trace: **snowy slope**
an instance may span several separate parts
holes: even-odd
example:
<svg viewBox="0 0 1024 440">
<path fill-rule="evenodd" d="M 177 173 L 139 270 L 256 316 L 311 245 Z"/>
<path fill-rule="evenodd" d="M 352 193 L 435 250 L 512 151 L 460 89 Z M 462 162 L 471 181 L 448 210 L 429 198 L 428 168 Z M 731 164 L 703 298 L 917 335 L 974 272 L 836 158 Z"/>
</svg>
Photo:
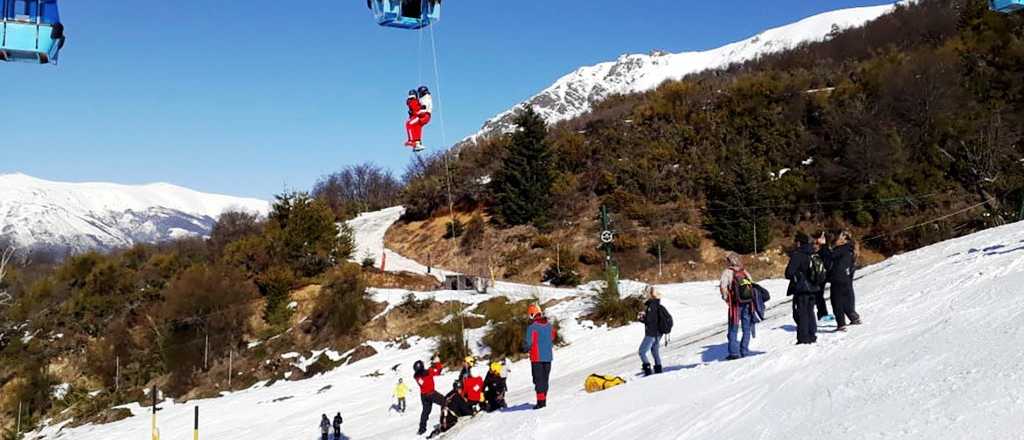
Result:
<svg viewBox="0 0 1024 440">
<path fill-rule="evenodd" d="M 213 224 L 222 212 L 229 209 L 239 209 L 266 215 L 270 207 L 266 201 L 203 193 L 164 183 L 134 186 L 105 183 L 68 183 L 47 181 L 22 174 L 2 174 L 0 178 L 0 239 L 13 241 L 18 247 L 79 251 L 127 246 L 137 242 L 155 242 L 184 237 L 208 234 Z"/>
<path fill-rule="evenodd" d="M 466 140 L 510 132 L 515 114 L 527 106 L 532 106 L 549 124 L 577 117 L 590 111 L 592 105 L 612 95 L 648 91 L 668 80 L 677 80 L 687 75 L 752 60 L 764 55 L 780 52 L 804 43 L 824 40 L 835 26 L 841 29 L 858 27 L 893 10 L 893 5 L 838 10 L 813 16 L 789 25 L 768 30 L 748 39 L 718 48 L 705 51 L 677 53 L 654 52 L 650 54 L 629 54 L 620 56 L 617 60 L 581 68 L 559 79 L 551 86 L 523 102 L 487 121 L 480 131 Z"/>
<path fill-rule="evenodd" d="M 796 439 L 845 438 L 876 439 L 1022 439 L 1018 424 L 1024 417 L 1024 351 L 1018 347 L 1024 336 L 1024 223 L 1020 222 L 918 250 L 862 270 L 857 281 L 858 308 L 867 323 L 840 334 L 824 329 L 816 346 L 797 346 L 782 280 L 765 283 L 774 294 L 769 320 L 761 325 L 751 348 L 760 354 L 736 362 L 723 362 L 725 311 L 712 282 L 663 286 L 665 304 L 677 321 L 669 347 L 661 349 L 667 373 L 642 380 L 632 376 L 638 368 L 635 349 L 643 332 L 639 324 L 612 330 L 576 320 L 588 302 L 586 289 L 551 289 L 546 293 L 564 300 L 547 312 L 560 320 L 569 345 L 556 351 L 548 409 L 527 411 L 533 393 L 526 362 L 512 365 L 508 411 L 465 420 L 447 439 Z M 414 397 L 405 416 L 388 412 L 392 385 L 399 376 L 408 379 L 412 361 L 428 357 L 433 343 L 416 339 L 407 350 L 385 342 L 374 343 L 380 354 L 310 379 L 255 387 L 219 398 L 179 404 L 165 403 L 159 419 L 163 439 L 190 439 L 192 405 L 203 408 L 202 438 L 315 439 L 320 414 L 340 411 L 345 417 L 344 433 L 354 439 L 413 439 L 420 405 Z M 113 424 L 63 429 L 55 425 L 27 438 L 93 440 L 147 438 L 150 420 L 143 409 L 131 404 L 134 417 Z M 587 373 L 623 374 L 630 383 L 592 396 L 580 390 Z M 455 292 L 434 292 L 415 295 L 475 304 L 487 297 Z M 397 304 L 406 291 L 376 291 L 377 300 Z M 446 391 L 455 375 L 449 373 L 437 383 Z M 638 291 L 640 284 L 624 283 L 626 292 Z M 473 341 L 482 333 L 475 329 L 468 335 Z M 365 376 L 379 370 L 381 377 Z"/>
<path fill-rule="evenodd" d="M 384 240 L 387 230 L 405 214 L 405 207 L 398 206 L 378 211 L 361 214 L 347 223 L 353 230 L 357 248 L 352 260 L 357 262 L 366 257 L 373 258 L 379 268 L 382 262 L 386 271 L 395 272 L 409 272 L 419 274 L 428 275 L 428 270 L 427 266 L 385 248 Z M 445 274 L 456 274 L 439 268 L 430 268 L 429 275 L 443 281 Z"/>
</svg>

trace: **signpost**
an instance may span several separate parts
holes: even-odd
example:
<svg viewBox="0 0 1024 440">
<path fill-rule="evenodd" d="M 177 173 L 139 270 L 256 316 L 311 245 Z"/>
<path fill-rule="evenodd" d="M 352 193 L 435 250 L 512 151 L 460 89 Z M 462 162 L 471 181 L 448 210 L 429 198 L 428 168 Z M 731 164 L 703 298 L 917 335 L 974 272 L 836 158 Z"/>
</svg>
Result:
<svg viewBox="0 0 1024 440">
<path fill-rule="evenodd" d="M 609 218 L 607 207 L 602 206 L 600 211 L 601 227 L 600 239 L 601 243 L 601 248 L 605 250 L 606 255 L 605 262 L 605 269 L 609 276 L 610 280 L 617 284 L 619 279 L 619 270 L 613 259 L 612 254 L 614 246 L 615 233 L 612 227 L 610 217 Z"/>
</svg>

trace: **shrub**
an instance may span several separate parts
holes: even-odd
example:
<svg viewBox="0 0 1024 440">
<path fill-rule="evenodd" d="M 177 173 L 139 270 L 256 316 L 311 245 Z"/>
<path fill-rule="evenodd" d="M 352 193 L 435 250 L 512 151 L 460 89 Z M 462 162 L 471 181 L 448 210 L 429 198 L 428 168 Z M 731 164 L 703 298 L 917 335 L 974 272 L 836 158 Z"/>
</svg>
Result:
<svg viewBox="0 0 1024 440">
<path fill-rule="evenodd" d="M 447 365 L 457 365 L 461 364 L 462 360 L 470 351 L 464 333 L 463 328 L 458 318 L 454 318 L 445 323 L 440 326 L 440 332 L 435 351 L 443 363 Z"/>
<path fill-rule="evenodd" d="M 596 265 L 601 264 L 604 260 L 604 255 L 599 251 L 595 249 L 588 249 L 581 253 L 578 259 L 580 263 L 587 265 Z"/>
<path fill-rule="evenodd" d="M 644 300 L 638 296 L 632 296 L 621 299 L 618 287 L 610 271 L 605 274 L 606 287 L 595 295 L 588 318 L 595 322 L 606 324 L 612 327 L 619 327 L 630 323 L 636 320 L 638 312 L 642 310 Z"/>
<path fill-rule="evenodd" d="M 531 245 L 531 249 L 549 249 L 554 245 L 553 240 L 549 236 L 545 235 L 538 235 L 532 240 Z"/>
<path fill-rule="evenodd" d="M 160 317 L 169 327 L 162 342 L 163 359 L 166 370 L 171 372 L 170 391 L 175 394 L 185 392 L 192 384 L 193 372 L 202 366 L 205 338 L 209 338 L 210 355 L 214 358 L 225 355 L 249 330 L 249 308 L 245 306 L 252 303 L 257 297 L 257 289 L 237 269 L 225 267 L 192 266 L 170 284 L 165 293 L 166 299 L 160 311 Z"/>
<path fill-rule="evenodd" d="M 514 358 L 521 355 L 521 349 L 525 334 L 525 329 L 530 323 L 529 318 L 523 314 L 518 314 L 504 320 L 493 322 L 483 337 L 482 342 L 490 348 L 492 358 Z"/>
<path fill-rule="evenodd" d="M 427 300 L 418 300 L 414 294 L 410 292 L 403 297 L 403 302 L 399 304 L 398 309 L 410 315 L 420 315 L 429 310 L 431 301 Z"/>
<path fill-rule="evenodd" d="M 578 258 L 574 253 L 567 249 L 561 249 L 558 254 L 558 260 L 550 265 L 545 271 L 542 276 L 542 282 L 549 282 L 555 286 L 578 286 L 581 282 L 581 277 L 578 265 Z"/>
<path fill-rule="evenodd" d="M 654 257 L 658 257 L 659 255 L 664 256 L 667 251 L 669 247 L 669 243 L 667 239 L 661 238 L 655 238 L 649 245 L 646 251 L 648 254 Z"/>
<path fill-rule="evenodd" d="M 363 269 L 371 269 L 375 267 L 376 263 L 375 259 L 371 256 L 367 255 L 361 260 L 361 264 L 360 264 Z"/>
<path fill-rule="evenodd" d="M 322 326 L 327 326 L 338 335 L 351 335 L 357 332 L 370 319 L 368 303 L 369 299 L 359 265 L 348 263 L 339 267 L 330 273 L 321 293 L 314 314 L 314 321 Z"/>
<path fill-rule="evenodd" d="M 256 281 L 260 293 L 266 300 L 263 313 L 263 318 L 265 322 L 278 330 L 282 330 L 289 322 L 293 312 L 287 306 L 290 301 L 290 292 L 295 287 L 296 279 L 290 268 L 282 266 L 275 266 L 257 276 Z"/>
<path fill-rule="evenodd" d="M 672 245 L 678 249 L 683 250 L 688 250 L 699 249 L 702 241 L 702 237 L 699 231 L 681 228 L 674 231 L 672 239 Z"/>
<path fill-rule="evenodd" d="M 464 232 L 465 228 L 463 224 L 456 218 L 451 220 L 446 223 L 446 231 L 442 238 L 445 239 L 451 239 L 460 237 Z"/>
<path fill-rule="evenodd" d="M 473 250 L 479 247 L 483 241 L 486 226 L 482 216 L 477 212 L 466 225 L 465 229 L 460 242 L 460 247 L 463 253 L 468 254 Z"/>
<path fill-rule="evenodd" d="M 215 255 L 221 255 L 227 245 L 247 237 L 257 235 L 261 232 L 261 226 L 260 224 L 258 214 L 241 211 L 229 211 L 222 214 L 212 228 L 208 242 Z"/>
</svg>

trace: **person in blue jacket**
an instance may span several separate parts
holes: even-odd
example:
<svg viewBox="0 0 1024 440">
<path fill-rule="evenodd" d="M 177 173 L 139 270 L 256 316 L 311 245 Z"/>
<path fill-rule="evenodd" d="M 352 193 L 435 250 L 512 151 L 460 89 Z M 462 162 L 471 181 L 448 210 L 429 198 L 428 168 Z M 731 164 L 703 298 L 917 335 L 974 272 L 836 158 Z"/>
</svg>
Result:
<svg viewBox="0 0 1024 440">
<path fill-rule="evenodd" d="M 556 336 L 556 330 L 543 315 L 539 306 L 531 303 L 527 311 L 532 323 L 526 329 L 522 351 L 530 353 L 531 367 L 537 402 L 533 409 L 540 409 L 546 406 L 547 395 L 553 355 L 553 347 Z"/>
</svg>

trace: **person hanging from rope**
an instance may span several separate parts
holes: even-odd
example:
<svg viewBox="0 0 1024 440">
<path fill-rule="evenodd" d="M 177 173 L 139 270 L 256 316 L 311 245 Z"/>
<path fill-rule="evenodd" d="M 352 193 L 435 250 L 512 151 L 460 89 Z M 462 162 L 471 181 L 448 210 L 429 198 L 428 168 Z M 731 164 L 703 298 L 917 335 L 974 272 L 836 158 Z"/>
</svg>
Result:
<svg viewBox="0 0 1024 440">
<path fill-rule="evenodd" d="M 407 132 L 409 139 L 406 145 L 412 148 L 416 152 L 422 151 L 425 147 L 422 144 L 422 133 L 423 127 L 430 123 L 432 112 L 432 97 L 429 89 L 425 86 L 420 86 L 416 91 L 416 104 L 412 103 L 412 92 L 407 100 L 407 105 L 410 112 L 410 117 L 407 121 L 406 126 Z"/>
</svg>

